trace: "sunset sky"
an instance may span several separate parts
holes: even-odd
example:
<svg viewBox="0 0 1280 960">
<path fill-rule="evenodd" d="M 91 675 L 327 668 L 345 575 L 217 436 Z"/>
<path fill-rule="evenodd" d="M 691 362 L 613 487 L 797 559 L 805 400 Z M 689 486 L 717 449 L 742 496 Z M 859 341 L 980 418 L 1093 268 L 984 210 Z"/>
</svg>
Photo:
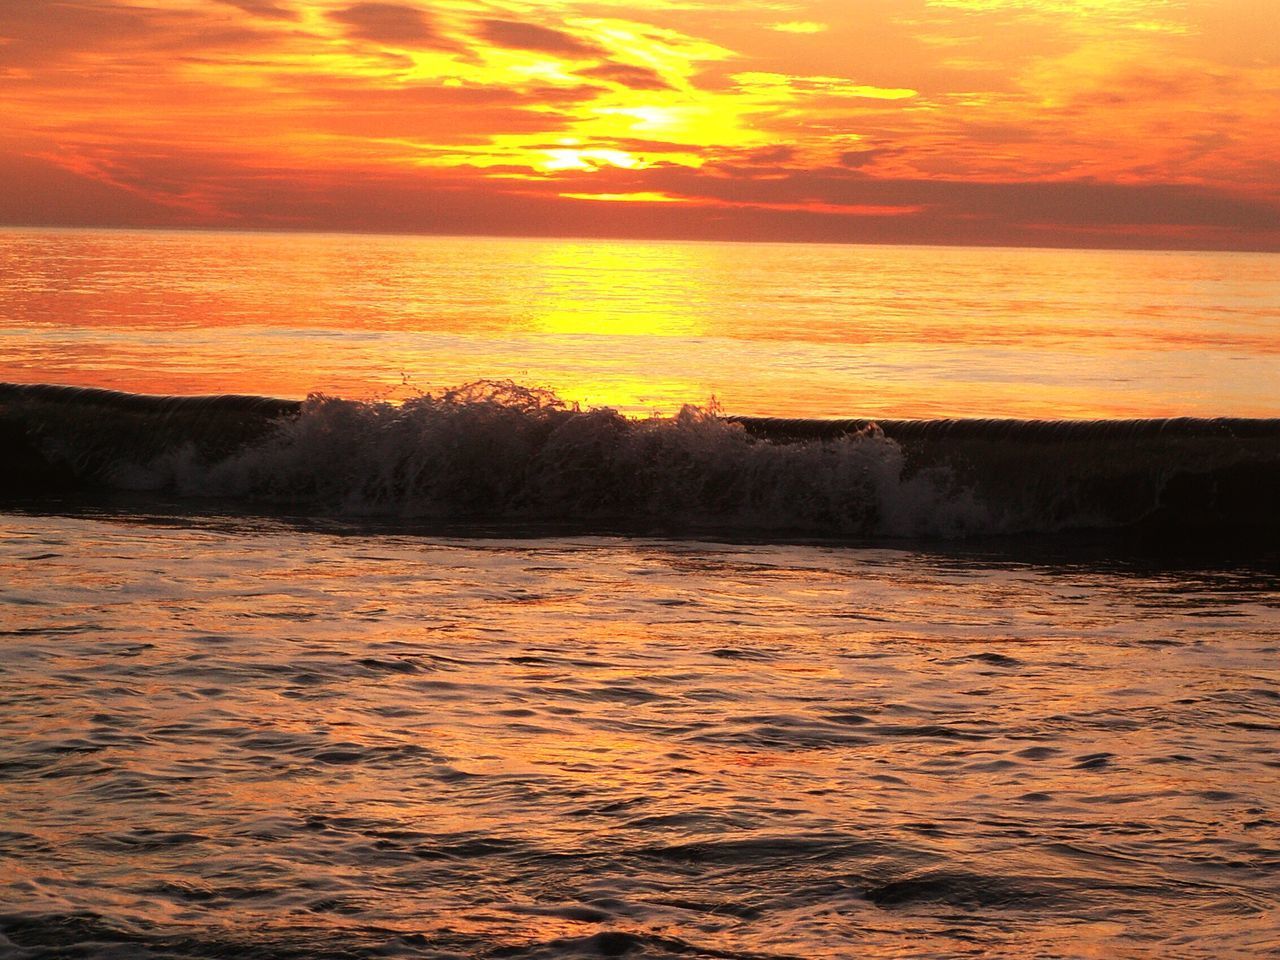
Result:
<svg viewBox="0 0 1280 960">
<path fill-rule="evenodd" d="M 554 2 L 452 0 L 0 0 L 0 223 L 171 226 L 593 236 L 1280 249 L 1280 4 L 1273 0 L 565 0 Z"/>
</svg>

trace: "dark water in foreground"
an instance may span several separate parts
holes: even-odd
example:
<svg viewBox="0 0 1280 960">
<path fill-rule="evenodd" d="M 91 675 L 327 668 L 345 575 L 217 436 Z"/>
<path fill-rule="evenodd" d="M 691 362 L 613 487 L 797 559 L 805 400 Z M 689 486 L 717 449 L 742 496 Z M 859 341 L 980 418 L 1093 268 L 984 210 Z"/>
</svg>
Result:
<svg viewBox="0 0 1280 960">
<path fill-rule="evenodd" d="M 614 537 L 464 538 L 308 528 L 271 521 L 11 514 L 0 515 L 0 948 L 5 957 L 1208 957 L 1273 955 L 1280 950 L 1280 598 L 1274 563 L 1109 562 L 984 549 L 723 543 Z"/>
</svg>

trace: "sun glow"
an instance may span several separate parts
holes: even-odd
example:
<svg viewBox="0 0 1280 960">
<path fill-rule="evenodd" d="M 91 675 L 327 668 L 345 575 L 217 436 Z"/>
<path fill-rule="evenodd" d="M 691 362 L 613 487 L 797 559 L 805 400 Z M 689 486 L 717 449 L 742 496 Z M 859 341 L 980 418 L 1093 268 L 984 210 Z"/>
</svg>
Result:
<svg viewBox="0 0 1280 960">
<path fill-rule="evenodd" d="M 642 165 L 641 161 L 624 151 L 598 148 L 573 148 L 568 147 L 544 151 L 548 159 L 537 165 L 539 169 L 551 172 L 568 170 L 594 171 L 605 165 L 624 169 L 634 169 Z"/>
</svg>

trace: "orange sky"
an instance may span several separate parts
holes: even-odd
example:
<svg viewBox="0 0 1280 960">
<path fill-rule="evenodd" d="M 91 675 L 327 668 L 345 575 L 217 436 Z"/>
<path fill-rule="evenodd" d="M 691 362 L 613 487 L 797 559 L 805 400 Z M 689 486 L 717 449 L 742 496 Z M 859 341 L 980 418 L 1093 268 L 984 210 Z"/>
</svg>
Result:
<svg viewBox="0 0 1280 960">
<path fill-rule="evenodd" d="M 1280 249 L 1280 2 L 1273 0 L 650 0 L 0 0 L 0 223 L 199 226 L 510 234 Z"/>
</svg>

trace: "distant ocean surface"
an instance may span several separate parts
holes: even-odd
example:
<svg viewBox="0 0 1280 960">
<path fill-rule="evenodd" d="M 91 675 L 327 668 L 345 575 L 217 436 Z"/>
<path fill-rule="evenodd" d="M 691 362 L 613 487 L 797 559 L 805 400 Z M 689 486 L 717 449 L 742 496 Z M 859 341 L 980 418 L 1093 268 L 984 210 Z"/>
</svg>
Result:
<svg viewBox="0 0 1280 960">
<path fill-rule="evenodd" d="M 1260 957 L 1280 955 L 1280 424 L 1280 256 L 1260 255 L 0 229 L 0 958 L 403 958 Z"/>
<path fill-rule="evenodd" d="M 551 388 L 565 399 L 641 415 L 717 399 L 728 413 L 810 417 L 1107 417 L 1280 415 L 1280 256 L 1264 254 L 1084 251 L 783 244 L 665 243 L 336 235 L 69 231 L 0 230 L 0 381 L 63 383 L 154 393 L 247 392 L 296 397 L 318 392 L 354 399 L 397 397 L 485 378 Z"/>
</svg>

